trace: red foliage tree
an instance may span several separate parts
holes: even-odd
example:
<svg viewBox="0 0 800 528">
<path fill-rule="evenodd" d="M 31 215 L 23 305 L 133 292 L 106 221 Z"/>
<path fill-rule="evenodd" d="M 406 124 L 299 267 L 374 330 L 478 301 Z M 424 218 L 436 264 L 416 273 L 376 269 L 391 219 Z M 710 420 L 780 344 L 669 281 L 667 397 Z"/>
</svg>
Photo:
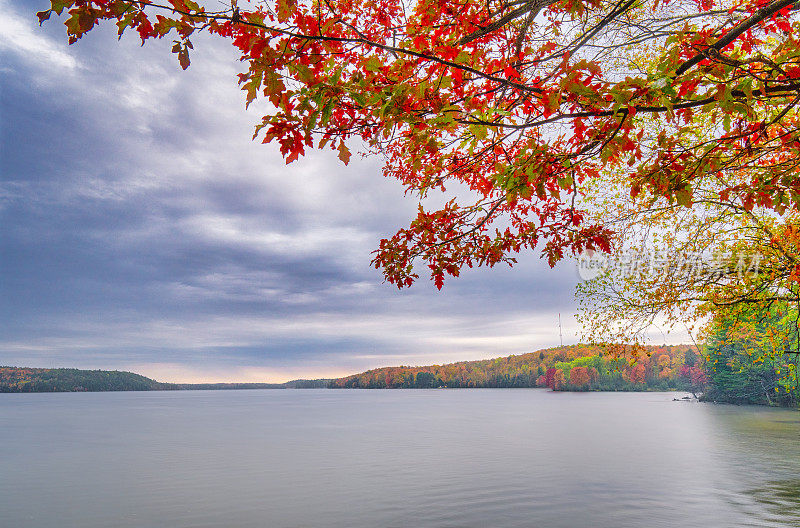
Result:
<svg viewBox="0 0 800 528">
<path fill-rule="evenodd" d="M 545 386 L 554 390 L 555 386 L 555 376 L 558 371 L 554 368 L 548 368 L 545 375 Z"/>
<path fill-rule="evenodd" d="M 644 384 L 646 380 L 647 368 L 645 364 L 642 361 L 638 362 L 629 369 L 629 380 L 633 383 Z"/>
<path fill-rule="evenodd" d="M 573 367 L 570 371 L 569 379 L 571 385 L 580 388 L 587 388 L 591 380 L 587 367 Z"/>
<path fill-rule="evenodd" d="M 610 230 L 588 222 L 579 204 L 587 182 L 604 174 L 624 174 L 632 196 L 648 194 L 691 207 L 695 188 L 714 185 L 720 201 L 734 203 L 746 210 L 759 206 L 782 212 L 800 204 L 800 179 L 793 177 L 800 161 L 800 133 L 794 108 L 800 98 L 800 53 L 794 0 L 670 0 L 617 0 L 538 0 L 526 2 L 461 0 L 329 0 L 321 1 L 278 0 L 211 10 L 191 0 L 51 0 L 51 8 L 38 13 L 40 21 L 64 12 L 69 43 L 74 43 L 102 21 L 115 24 L 119 32 L 136 31 L 141 39 L 174 38 L 173 52 L 184 70 L 190 64 L 191 37 L 202 31 L 233 43 L 247 69 L 238 76 L 248 104 L 260 96 L 269 100 L 273 109 L 256 128 L 256 138 L 276 143 L 288 163 L 315 147 L 334 149 L 347 164 L 353 139 L 386 158 L 385 174 L 400 180 L 411 194 L 423 198 L 435 191 L 459 194 L 433 211 L 421 206 L 411 224 L 381 242 L 373 262 L 398 287 L 408 286 L 419 276 L 415 264 L 422 260 L 440 289 L 446 275 L 457 276 L 463 266 L 513 264 L 516 252 L 539 245 L 552 266 L 567 253 L 591 249 L 610 250 Z"/>
</svg>

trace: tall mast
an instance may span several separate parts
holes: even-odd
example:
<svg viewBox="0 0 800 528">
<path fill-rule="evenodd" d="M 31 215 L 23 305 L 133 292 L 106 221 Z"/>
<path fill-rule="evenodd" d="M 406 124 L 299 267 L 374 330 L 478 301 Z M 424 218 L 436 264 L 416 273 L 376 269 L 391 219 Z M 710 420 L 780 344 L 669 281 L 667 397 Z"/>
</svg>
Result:
<svg viewBox="0 0 800 528">
<path fill-rule="evenodd" d="M 563 338 L 561 320 L 561 315 L 559 312 L 558 316 L 559 332 L 560 342 L 560 346 L 563 347 Z"/>
</svg>

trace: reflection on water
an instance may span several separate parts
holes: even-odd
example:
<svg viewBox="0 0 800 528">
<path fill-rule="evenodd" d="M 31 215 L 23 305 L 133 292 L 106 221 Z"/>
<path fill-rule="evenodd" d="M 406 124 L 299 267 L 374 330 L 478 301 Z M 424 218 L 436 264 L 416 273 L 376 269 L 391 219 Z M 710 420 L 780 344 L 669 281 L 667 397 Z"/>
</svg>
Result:
<svg viewBox="0 0 800 528">
<path fill-rule="evenodd" d="M 766 482 L 761 487 L 748 490 L 743 493 L 749 496 L 762 508 L 764 521 L 777 524 L 784 523 L 785 526 L 800 526 L 800 478 L 788 480 Z"/>
<path fill-rule="evenodd" d="M 542 390 L 470 390 L 352 391 L 302 390 L 0 395 L 0 525 L 27 528 L 153 528 L 442 527 L 652 528 L 684 526 L 709 527 L 800 527 L 800 413 L 788 410 L 674 402 L 672 393 L 554 393 Z"/>
<path fill-rule="evenodd" d="M 800 527 L 800 413 L 793 410 L 750 406 L 708 405 L 706 412 L 717 449 L 713 459 L 731 484 L 730 488 L 720 492 L 728 504 L 741 514 L 741 524 L 748 526 Z"/>
</svg>

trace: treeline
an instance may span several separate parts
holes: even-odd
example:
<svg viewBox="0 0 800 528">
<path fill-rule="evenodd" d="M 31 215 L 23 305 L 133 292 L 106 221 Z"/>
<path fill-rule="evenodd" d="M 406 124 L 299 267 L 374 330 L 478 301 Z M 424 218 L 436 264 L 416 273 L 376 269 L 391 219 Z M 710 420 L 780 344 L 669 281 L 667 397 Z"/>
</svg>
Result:
<svg viewBox="0 0 800 528">
<path fill-rule="evenodd" d="M 300 379 L 294 380 L 282 384 L 284 388 L 295 389 L 310 389 L 327 388 L 332 380 L 330 379 L 315 379 L 311 380 L 305 379 Z"/>
<path fill-rule="evenodd" d="M 254 389 L 280 389 L 285 388 L 284 384 L 266 383 L 196 383 L 192 384 L 164 384 L 170 386 L 164 390 L 231 390 Z"/>
<path fill-rule="evenodd" d="M 331 380 L 327 379 L 305 380 L 294 380 L 284 383 L 208 383 L 186 384 L 162 383 L 138 374 L 122 371 L 86 370 L 62 368 L 53 369 L 18 367 L 0 367 L 0 393 L 65 392 L 144 391 L 167 390 L 230 390 L 253 389 L 291 389 L 324 388 L 328 386 Z"/>
<path fill-rule="evenodd" d="M 134 373 L 121 371 L 86 370 L 62 368 L 54 369 L 6 367 L 0 367 L 0 392 L 68 392 L 91 391 L 135 391 L 172 390 L 177 388 Z"/>
<path fill-rule="evenodd" d="M 205 383 L 183 384 L 167 384 L 173 386 L 179 390 L 231 390 L 254 389 L 299 389 L 322 388 L 327 388 L 331 380 L 326 379 L 305 380 L 301 379 L 282 383 Z"/>
<path fill-rule="evenodd" d="M 798 337 L 796 329 L 797 313 L 773 307 L 769 310 L 717 314 L 707 338 L 707 344 L 704 351 L 707 357 L 706 370 L 708 381 L 702 400 L 707 401 L 741 404 L 755 404 L 797 407 L 800 403 L 800 381 L 798 371 Z"/>
<path fill-rule="evenodd" d="M 767 320 L 760 323 L 761 327 L 746 335 L 731 332 L 733 324 L 723 321 L 709 337 L 700 353 L 693 345 L 642 347 L 624 352 L 603 347 L 579 345 L 547 349 L 536 352 L 487 360 L 459 362 L 445 365 L 385 367 L 333 380 L 328 384 L 332 388 L 492 388 L 545 387 L 558 391 L 619 391 L 680 390 L 691 392 L 704 401 L 725 403 L 775 405 L 797 407 L 800 402 L 800 374 L 797 368 L 797 346 L 788 346 L 779 322 Z M 770 334 L 782 337 L 765 340 L 762 336 Z"/>
<path fill-rule="evenodd" d="M 405 366 L 380 368 L 334 380 L 329 384 L 331 388 L 490 388 L 549 387 L 555 390 L 663 390 L 678 389 L 696 392 L 706 382 L 702 361 L 695 348 L 687 345 L 638 348 L 634 351 L 622 352 L 599 346 L 573 345 L 495 359 L 416 367 Z"/>
</svg>

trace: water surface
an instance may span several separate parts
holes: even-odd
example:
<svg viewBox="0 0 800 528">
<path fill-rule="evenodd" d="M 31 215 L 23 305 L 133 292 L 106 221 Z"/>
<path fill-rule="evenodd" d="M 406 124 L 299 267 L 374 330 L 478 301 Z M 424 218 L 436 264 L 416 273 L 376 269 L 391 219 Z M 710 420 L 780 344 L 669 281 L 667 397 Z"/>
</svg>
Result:
<svg viewBox="0 0 800 528">
<path fill-rule="evenodd" d="M 140 528 L 449 527 L 650 528 L 665 527 L 800 526 L 800 412 L 671 401 L 676 393 L 556 393 L 534 389 L 466 389 L 462 390 L 281 390 L 28 394 L 0 394 L 0 526 L 19 528 Z"/>
</svg>

